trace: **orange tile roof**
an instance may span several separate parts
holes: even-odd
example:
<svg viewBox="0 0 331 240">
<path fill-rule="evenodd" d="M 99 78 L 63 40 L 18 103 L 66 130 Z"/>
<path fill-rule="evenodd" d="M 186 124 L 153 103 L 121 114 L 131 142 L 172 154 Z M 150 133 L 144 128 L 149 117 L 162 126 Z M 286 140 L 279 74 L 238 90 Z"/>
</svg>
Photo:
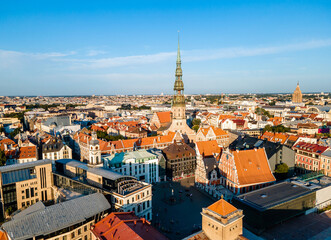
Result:
<svg viewBox="0 0 331 240">
<path fill-rule="evenodd" d="M 283 133 L 275 133 L 275 134 L 272 140 L 274 142 L 281 142 L 279 143 L 284 144 L 287 139 L 288 139 L 288 135 Z"/>
<path fill-rule="evenodd" d="M 245 185 L 262 183 L 275 181 L 275 178 L 272 173 L 265 152 L 264 148 L 260 148 L 262 149 L 257 149 L 237 151 L 233 151 L 232 154 L 233 154 L 237 172 L 238 176 L 239 184 L 241 185 Z"/>
<path fill-rule="evenodd" d="M 209 128 L 205 128 L 201 127 L 199 129 L 200 133 L 201 131 L 203 135 L 206 136 L 209 130 Z"/>
<path fill-rule="evenodd" d="M 114 240 L 122 240 L 126 239 L 135 240 L 167 240 L 167 238 L 155 229 L 146 219 L 137 217 L 133 212 L 113 212 L 106 217 L 102 219 L 94 225 L 92 226 L 91 230 L 94 235 L 97 239 Z"/>
<path fill-rule="evenodd" d="M 0 230 L 0 240 L 8 240 L 8 236 L 7 235 L 4 231 Z"/>
<path fill-rule="evenodd" d="M 21 147 L 19 148 L 18 159 L 32 158 L 36 158 L 37 156 L 37 151 L 36 146 L 28 146 L 26 147 Z"/>
<path fill-rule="evenodd" d="M 206 208 L 208 209 L 221 215 L 221 216 L 225 216 L 238 210 L 237 209 L 237 208 L 232 205 L 223 199 L 221 199 L 219 200 L 208 207 Z"/>
<path fill-rule="evenodd" d="M 214 132 L 216 136 L 228 135 L 228 132 L 224 130 L 220 129 L 222 128 L 217 128 L 212 126 L 211 127 Z"/>
<path fill-rule="evenodd" d="M 294 135 L 290 135 L 288 139 L 288 141 L 293 141 L 294 142 L 298 140 L 299 136 Z"/>
<path fill-rule="evenodd" d="M 4 140 L 3 138 L 0 142 L 0 148 L 3 152 L 5 150 L 4 145 L 16 145 L 16 144 L 13 140 L 6 138 Z"/>
<path fill-rule="evenodd" d="M 218 146 L 217 142 L 216 140 L 213 140 L 209 141 L 201 141 L 196 143 L 200 154 L 206 156 L 213 156 L 215 154 L 220 154 L 222 148 Z"/>
<path fill-rule="evenodd" d="M 236 118 L 236 116 L 230 115 L 219 115 L 219 119 L 218 117 L 219 120 L 234 119 Z"/>
<path fill-rule="evenodd" d="M 159 119 L 160 123 L 166 123 L 171 122 L 171 111 L 166 111 L 168 112 L 158 112 L 156 113 Z"/>
</svg>

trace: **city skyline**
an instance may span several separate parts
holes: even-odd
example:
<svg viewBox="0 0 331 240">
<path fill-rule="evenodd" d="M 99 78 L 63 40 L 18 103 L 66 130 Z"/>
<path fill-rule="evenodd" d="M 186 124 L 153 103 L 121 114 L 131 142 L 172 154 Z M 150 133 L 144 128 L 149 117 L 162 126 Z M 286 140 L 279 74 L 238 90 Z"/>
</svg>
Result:
<svg viewBox="0 0 331 240">
<path fill-rule="evenodd" d="M 102 2 L 98 6 L 84 3 L 78 6 L 72 2 L 66 5 L 62 1 L 52 6 L 36 1 L 30 6 L 23 3 L 17 7 L 12 4 L 2 4 L 0 27 L 0 48 L 0 64 L 1 84 L 0 95 L 13 96 L 91 95 L 146 94 L 171 94 L 175 76 L 175 65 L 177 41 L 177 30 L 180 30 L 183 76 L 186 94 L 257 93 L 292 93 L 299 80 L 302 92 L 331 92 L 329 85 L 331 71 L 328 66 L 331 50 L 331 33 L 328 27 L 331 17 L 330 5 L 322 1 L 298 1 L 289 3 L 262 3 L 258 1 L 247 3 L 240 1 L 216 3 L 187 2 L 150 4 L 147 0 L 139 4 L 128 2 L 120 4 Z"/>
</svg>

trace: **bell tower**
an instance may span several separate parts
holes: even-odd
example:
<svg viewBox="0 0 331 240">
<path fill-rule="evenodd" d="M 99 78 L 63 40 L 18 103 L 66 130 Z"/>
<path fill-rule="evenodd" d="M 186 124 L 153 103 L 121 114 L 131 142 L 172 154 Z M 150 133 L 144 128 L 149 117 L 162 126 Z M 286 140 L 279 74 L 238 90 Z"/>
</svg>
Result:
<svg viewBox="0 0 331 240">
<path fill-rule="evenodd" d="M 92 165 L 97 165 L 102 163 L 101 158 L 101 153 L 99 141 L 97 139 L 97 135 L 95 131 L 93 131 L 92 134 L 92 139 L 89 143 L 89 157 L 88 164 L 94 166 Z"/>
</svg>

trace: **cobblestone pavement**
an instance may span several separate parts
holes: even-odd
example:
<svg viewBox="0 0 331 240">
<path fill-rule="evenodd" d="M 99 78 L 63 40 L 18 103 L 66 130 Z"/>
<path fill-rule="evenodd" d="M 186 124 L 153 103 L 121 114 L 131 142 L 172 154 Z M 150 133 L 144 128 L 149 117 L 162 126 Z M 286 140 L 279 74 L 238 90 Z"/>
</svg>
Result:
<svg viewBox="0 0 331 240">
<path fill-rule="evenodd" d="M 197 190 L 193 186 L 192 178 L 188 180 L 182 180 L 181 182 L 165 183 L 159 183 L 153 186 L 153 219 L 152 223 L 156 228 L 170 239 L 173 240 L 181 239 L 188 236 L 193 232 L 198 231 L 199 227 L 201 228 L 202 217 L 200 213 L 204 207 L 211 205 L 214 201 L 210 198 Z M 173 195 L 171 194 L 173 189 Z"/>
</svg>

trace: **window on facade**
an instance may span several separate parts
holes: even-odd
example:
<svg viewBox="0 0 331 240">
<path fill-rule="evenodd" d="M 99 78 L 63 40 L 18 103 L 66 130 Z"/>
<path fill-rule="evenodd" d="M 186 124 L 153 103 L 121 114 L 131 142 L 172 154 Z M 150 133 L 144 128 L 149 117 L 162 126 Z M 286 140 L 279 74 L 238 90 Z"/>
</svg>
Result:
<svg viewBox="0 0 331 240">
<path fill-rule="evenodd" d="M 29 189 L 27 189 L 25 190 L 26 196 L 27 200 L 30 196 L 30 194 Z"/>
</svg>

